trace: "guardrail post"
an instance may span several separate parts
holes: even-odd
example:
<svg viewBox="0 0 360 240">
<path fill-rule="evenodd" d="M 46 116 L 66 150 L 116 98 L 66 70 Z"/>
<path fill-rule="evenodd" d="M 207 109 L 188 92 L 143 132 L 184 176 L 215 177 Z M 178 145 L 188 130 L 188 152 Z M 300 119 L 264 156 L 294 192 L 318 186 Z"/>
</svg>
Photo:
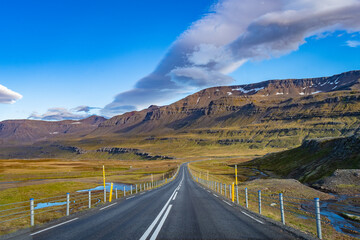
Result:
<svg viewBox="0 0 360 240">
<path fill-rule="evenodd" d="M 316 218 L 317 234 L 318 238 L 321 239 L 322 239 L 321 221 L 320 206 L 320 202 L 319 198 L 315 198 L 314 201 L 315 199 L 315 206 Z"/>
<path fill-rule="evenodd" d="M 115 188 L 115 196 L 117 200 L 118 198 L 118 190 L 119 189 Z"/>
<path fill-rule="evenodd" d="M 126 195 L 126 190 L 124 185 L 123 190 L 124 198 Z"/>
<path fill-rule="evenodd" d="M 139 189 L 141 193 L 142 190 L 142 184 L 139 184 Z"/>
<path fill-rule="evenodd" d="M 236 194 L 237 204 L 239 204 L 239 199 L 238 186 L 236 186 Z"/>
<path fill-rule="evenodd" d="M 67 193 L 67 197 L 66 208 L 66 216 L 69 216 L 70 212 L 70 195 L 71 194 Z"/>
<path fill-rule="evenodd" d="M 227 186 L 228 185 L 224 184 L 224 194 L 226 198 L 227 196 Z"/>
<path fill-rule="evenodd" d="M 261 214 L 261 190 L 259 190 L 258 193 L 258 198 L 259 210 L 259 214 Z"/>
<path fill-rule="evenodd" d="M 132 196 L 133 190 L 133 188 L 131 184 L 131 189 L 130 193 Z"/>
<path fill-rule="evenodd" d="M 279 193 L 280 210 L 281 212 L 281 220 L 284 225 L 285 225 L 285 220 L 284 209 L 283 198 L 283 194 L 281 193 Z"/>
<path fill-rule="evenodd" d="M 31 220 L 30 222 L 31 226 L 34 226 L 34 199 L 32 198 L 30 198 L 30 220 Z"/>
<path fill-rule="evenodd" d="M 89 190 L 88 193 L 88 208 L 91 208 L 91 190 Z"/>
<path fill-rule="evenodd" d="M 222 196 L 222 192 L 224 192 L 222 190 L 223 186 L 221 182 L 220 185 L 220 192 Z"/>
<path fill-rule="evenodd" d="M 138 192 L 138 185 L 136 183 L 136 195 Z"/>
<path fill-rule="evenodd" d="M 248 190 L 249 189 L 245 188 L 245 198 L 246 208 L 248 208 Z"/>
</svg>

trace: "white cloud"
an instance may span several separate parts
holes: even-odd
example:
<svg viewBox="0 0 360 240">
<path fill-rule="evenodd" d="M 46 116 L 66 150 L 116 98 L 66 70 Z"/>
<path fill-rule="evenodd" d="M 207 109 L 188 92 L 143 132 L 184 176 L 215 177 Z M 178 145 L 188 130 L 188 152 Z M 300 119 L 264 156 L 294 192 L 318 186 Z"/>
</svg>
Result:
<svg viewBox="0 0 360 240">
<path fill-rule="evenodd" d="M 360 31 L 360 0 L 290 0 L 221 0 L 214 5 L 211 12 L 192 24 L 173 44 L 154 72 L 138 81 L 133 90 L 118 94 L 113 102 L 105 107 L 104 111 L 114 114 L 122 112 L 122 106 L 131 106 L 135 109 L 147 105 L 158 103 L 167 100 L 177 98 L 184 92 L 178 89 L 194 90 L 205 87 L 231 83 L 232 79 L 226 75 L 235 70 L 247 61 L 267 59 L 284 55 L 297 50 L 302 44 L 306 43 L 305 39 L 312 36 L 325 37 L 337 30 L 354 33 Z M 354 47 L 357 42 L 353 41 L 349 44 Z"/>
<path fill-rule="evenodd" d="M 31 119 L 44 120 L 48 120 L 52 121 L 53 120 L 57 121 L 64 120 L 79 120 L 91 116 L 88 114 L 80 114 L 72 112 L 65 108 L 50 108 L 43 114 L 39 114 L 35 112 L 31 114 L 28 118 Z"/>
<path fill-rule="evenodd" d="M 349 40 L 346 42 L 347 46 L 354 48 L 358 47 L 359 45 L 360 47 L 360 41 L 350 40 Z"/>
<path fill-rule="evenodd" d="M 15 103 L 16 101 L 21 99 L 23 96 L 20 94 L 15 92 L 0 84 L 0 103 L 11 104 Z"/>
</svg>

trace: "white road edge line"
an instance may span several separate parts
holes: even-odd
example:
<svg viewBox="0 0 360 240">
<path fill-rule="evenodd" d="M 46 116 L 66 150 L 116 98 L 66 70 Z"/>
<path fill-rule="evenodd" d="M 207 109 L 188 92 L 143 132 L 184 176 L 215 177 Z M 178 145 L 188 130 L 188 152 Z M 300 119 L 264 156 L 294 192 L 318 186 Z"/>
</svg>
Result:
<svg viewBox="0 0 360 240">
<path fill-rule="evenodd" d="M 222 201 L 231 206 L 233 206 L 231 204 L 224 200 Z"/>
<path fill-rule="evenodd" d="M 175 200 L 178 193 L 179 192 L 176 192 L 172 200 Z"/>
<path fill-rule="evenodd" d="M 164 206 L 160 212 L 157 216 L 152 223 L 144 233 L 140 239 L 141 240 L 146 240 L 148 236 L 159 220 L 161 216 L 166 209 L 174 195 L 176 191 L 176 188 Z"/>
<path fill-rule="evenodd" d="M 145 194 L 145 192 L 141 192 L 143 193 L 140 193 L 140 195 Z"/>
<path fill-rule="evenodd" d="M 34 233 L 30 234 L 32 236 L 37 234 L 51 229 L 62 225 L 73 221 L 78 219 L 79 218 L 75 218 L 73 219 L 72 219 L 68 221 L 61 223 L 45 229 L 39 231 Z"/>
<path fill-rule="evenodd" d="M 210 193 L 210 191 L 208 189 L 207 191 Z"/>
<path fill-rule="evenodd" d="M 215 194 L 212 194 L 216 197 L 219 197 Z"/>
<path fill-rule="evenodd" d="M 170 206 L 168 207 L 166 212 L 160 222 L 158 226 L 151 237 L 150 240 L 155 240 L 157 237 L 167 217 L 172 207 L 172 205 L 168 205 Z"/>
<path fill-rule="evenodd" d="M 135 197 L 136 196 L 133 196 L 126 198 L 126 200 L 130 199 Z"/>
<path fill-rule="evenodd" d="M 118 203 L 114 203 L 112 204 L 111 204 L 105 207 L 99 209 L 99 210 L 103 210 L 116 204 Z"/>
<path fill-rule="evenodd" d="M 249 217 L 258 222 L 262 224 L 265 224 L 263 222 L 246 213 L 242 211 L 241 211 L 243 214 Z"/>
</svg>

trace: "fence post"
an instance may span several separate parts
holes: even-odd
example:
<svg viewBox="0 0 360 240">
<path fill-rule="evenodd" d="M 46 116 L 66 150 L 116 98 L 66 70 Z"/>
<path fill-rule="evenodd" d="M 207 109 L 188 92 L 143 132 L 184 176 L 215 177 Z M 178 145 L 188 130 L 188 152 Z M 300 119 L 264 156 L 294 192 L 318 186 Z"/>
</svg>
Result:
<svg viewBox="0 0 360 240">
<path fill-rule="evenodd" d="M 32 198 L 30 198 L 30 215 L 31 219 L 30 217 L 31 222 L 31 226 L 34 226 L 34 199 Z"/>
<path fill-rule="evenodd" d="M 126 192 L 125 187 L 124 185 L 123 190 L 124 198 L 126 196 Z"/>
<path fill-rule="evenodd" d="M 237 204 L 239 204 L 239 199 L 238 186 L 236 186 L 236 192 Z"/>
<path fill-rule="evenodd" d="M 119 189 L 115 188 L 115 196 L 117 200 L 118 198 L 118 190 Z"/>
<path fill-rule="evenodd" d="M 222 196 L 222 183 L 220 183 L 220 192 Z"/>
<path fill-rule="evenodd" d="M 259 210 L 259 214 L 261 214 L 261 190 L 258 190 L 258 196 Z"/>
<path fill-rule="evenodd" d="M 227 196 L 227 187 L 225 183 L 224 185 L 224 194 L 226 198 Z"/>
<path fill-rule="evenodd" d="M 139 189 L 141 193 L 142 190 L 142 184 L 139 184 Z"/>
<path fill-rule="evenodd" d="M 66 210 L 66 216 L 69 216 L 70 210 L 70 195 L 71 194 L 67 193 L 67 201 L 66 205 L 67 203 Z"/>
<path fill-rule="evenodd" d="M 245 198 L 246 208 L 248 208 L 248 190 L 249 189 L 245 188 Z"/>
<path fill-rule="evenodd" d="M 132 195 L 133 191 L 133 188 L 131 184 L 131 190 L 130 194 Z"/>
<path fill-rule="evenodd" d="M 138 192 L 138 185 L 136 183 L 136 195 Z"/>
<path fill-rule="evenodd" d="M 88 208 L 91 208 L 91 190 L 89 190 L 88 193 Z"/>
<path fill-rule="evenodd" d="M 320 206 L 320 202 L 319 198 L 315 198 L 314 201 L 315 199 L 315 206 L 316 218 L 317 234 L 318 238 L 321 239 L 322 239 L 321 221 Z"/>
<path fill-rule="evenodd" d="M 280 208 L 281 214 L 281 220 L 284 225 L 285 225 L 285 218 L 284 211 L 283 198 L 283 194 L 281 193 L 279 193 Z"/>
</svg>

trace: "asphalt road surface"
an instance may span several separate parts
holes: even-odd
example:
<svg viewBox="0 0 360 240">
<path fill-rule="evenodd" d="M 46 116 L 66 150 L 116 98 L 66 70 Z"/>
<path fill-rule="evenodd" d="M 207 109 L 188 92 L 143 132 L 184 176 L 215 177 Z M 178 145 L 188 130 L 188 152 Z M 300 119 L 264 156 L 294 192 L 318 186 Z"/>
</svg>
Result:
<svg viewBox="0 0 360 240">
<path fill-rule="evenodd" d="M 87 214 L 67 218 L 58 223 L 26 232 L 10 239 L 63 240 L 69 240 L 130 239 L 207 239 L 298 239 L 294 235 L 271 223 L 259 218 L 250 212 L 236 208 L 232 204 L 214 193 L 203 188 L 192 180 L 186 165 L 182 165 L 176 179 L 164 186 L 111 203 L 101 208 L 94 209 Z"/>
</svg>

